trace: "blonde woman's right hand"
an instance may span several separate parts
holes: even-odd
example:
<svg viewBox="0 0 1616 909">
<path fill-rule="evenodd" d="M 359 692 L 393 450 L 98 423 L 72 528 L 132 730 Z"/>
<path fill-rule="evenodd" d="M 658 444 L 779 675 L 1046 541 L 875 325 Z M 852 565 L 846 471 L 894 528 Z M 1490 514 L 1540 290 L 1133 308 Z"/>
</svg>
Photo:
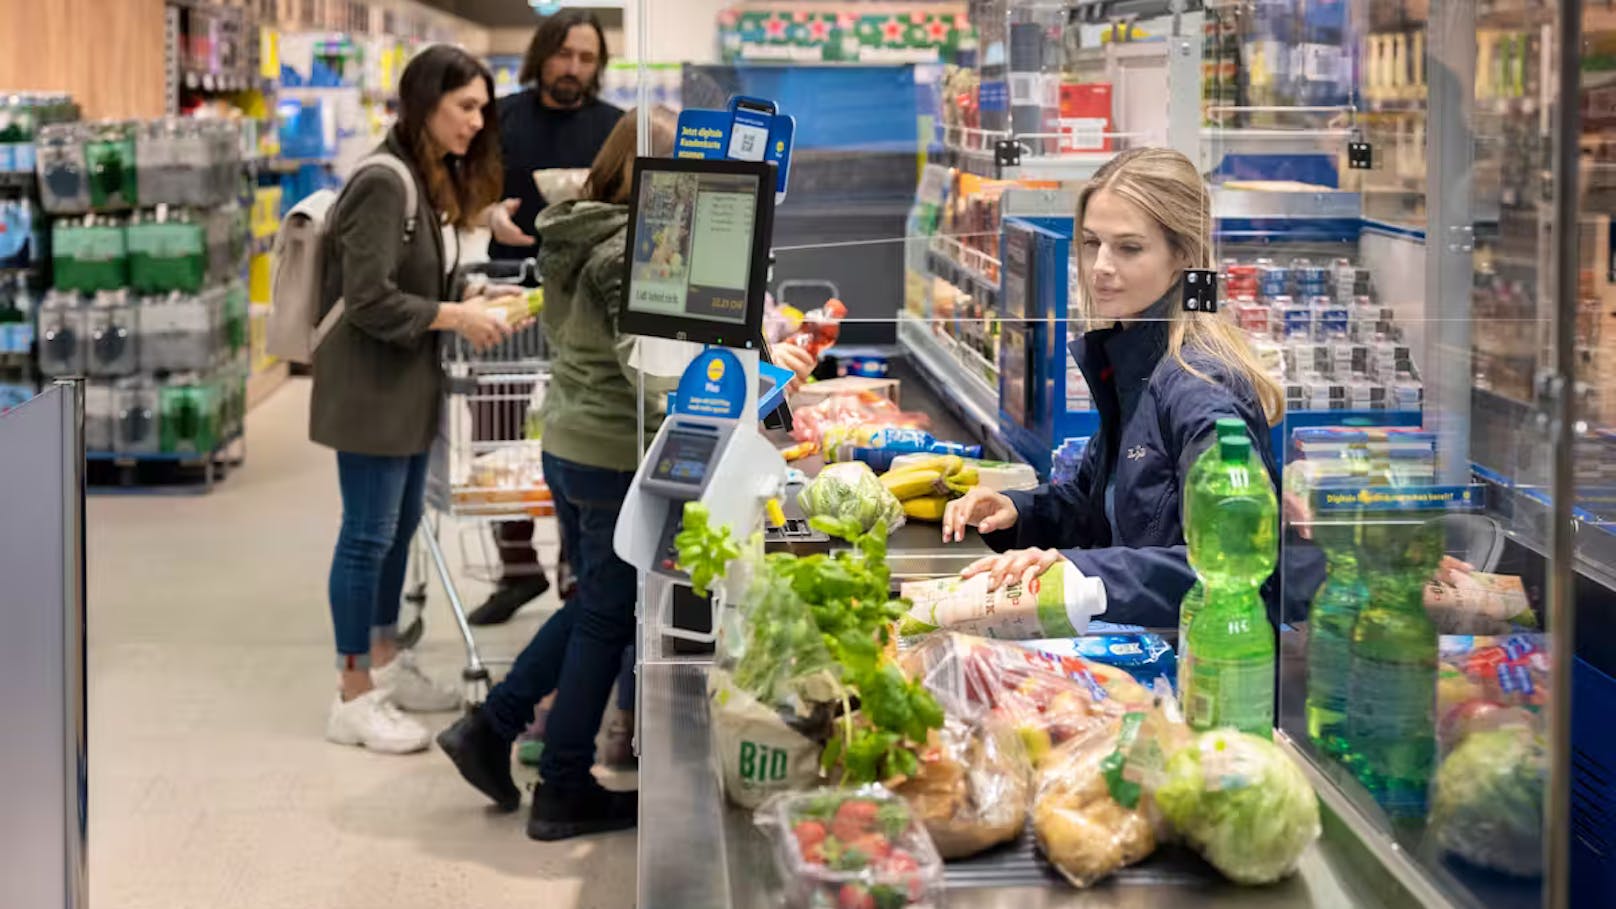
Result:
<svg viewBox="0 0 1616 909">
<path fill-rule="evenodd" d="M 458 304 L 458 314 L 453 330 L 467 340 L 474 348 L 481 350 L 494 346 L 509 337 L 512 331 L 508 316 L 508 307 L 501 301 L 492 301 L 485 297 L 478 296 Z"/>
<path fill-rule="evenodd" d="M 962 542 L 968 527 L 975 526 L 983 534 L 1008 529 L 1015 525 L 1019 516 L 1014 503 L 1001 492 L 978 486 L 972 489 L 964 496 L 949 503 L 945 510 L 942 523 L 943 542 Z"/>
</svg>

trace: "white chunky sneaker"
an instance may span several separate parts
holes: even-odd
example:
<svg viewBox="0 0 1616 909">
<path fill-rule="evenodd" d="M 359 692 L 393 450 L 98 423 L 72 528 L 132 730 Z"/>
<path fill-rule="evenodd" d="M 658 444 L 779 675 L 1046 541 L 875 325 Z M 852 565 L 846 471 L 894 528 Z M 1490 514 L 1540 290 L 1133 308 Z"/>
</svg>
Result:
<svg viewBox="0 0 1616 909">
<path fill-rule="evenodd" d="M 456 691 L 435 682 L 421 670 L 412 651 L 402 649 L 390 663 L 371 672 L 376 687 L 387 691 L 390 700 L 405 711 L 416 712 L 442 712 L 458 710 L 462 705 L 462 696 Z"/>
<path fill-rule="evenodd" d="M 338 693 L 330 711 L 326 729 L 326 739 L 339 744 L 361 746 L 373 751 L 392 754 L 404 754 L 426 750 L 430 741 L 430 731 L 403 714 L 388 699 L 387 691 L 377 688 L 351 701 L 344 702 Z"/>
</svg>

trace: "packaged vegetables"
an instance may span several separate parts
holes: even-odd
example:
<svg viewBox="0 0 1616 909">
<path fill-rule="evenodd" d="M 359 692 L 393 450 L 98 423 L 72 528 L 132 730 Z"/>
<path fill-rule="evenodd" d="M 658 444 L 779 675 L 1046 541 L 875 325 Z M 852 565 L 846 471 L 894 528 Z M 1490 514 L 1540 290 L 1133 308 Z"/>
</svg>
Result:
<svg viewBox="0 0 1616 909">
<path fill-rule="evenodd" d="M 1221 873 L 1240 884 L 1265 884 L 1290 875 L 1305 849 L 1319 837 L 1321 828 L 1316 794 L 1299 769 L 1272 741 L 1230 729 L 1218 729 L 1199 734 L 1189 746 L 1177 750 L 1167 762 L 1166 778 L 1155 791 L 1156 802 L 1168 822 Z"/>
<path fill-rule="evenodd" d="M 700 505 L 687 505 L 683 529 L 677 541 L 681 566 L 698 582 L 709 582 L 728 573 L 732 565 L 743 564 L 750 576 L 739 605 L 722 611 L 717 653 L 709 687 L 714 711 L 714 732 L 725 774 L 725 788 L 732 800 L 755 806 L 770 790 L 801 788 L 800 747 L 778 757 L 770 750 L 759 771 L 757 753 L 773 744 L 745 738 L 750 726 L 756 726 L 756 710 L 742 710 L 748 698 L 776 712 L 780 723 L 820 746 L 820 770 L 838 772 L 845 783 L 869 783 L 912 774 L 919 768 L 916 753 L 943 722 L 942 709 L 922 685 L 907 678 L 893 659 L 891 629 L 901 613 L 901 603 L 890 600 L 884 522 L 879 520 L 866 533 L 857 521 L 812 517 L 813 527 L 852 544 L 851 549 L 802 557 L 780 552 L 759 557 L 757 540 L 747 560 L 735 561 L 728 528 L 713 529 Z"/>
<path fill-rule="evenodd" d="M 1545 793 L 1549 761 L 1544 739 L 1528 726 L 1479 731 L 1467 737 L 1445 760 L 1435 776 L 1430 827 L 1439 845 L 1446 851 L 1478 866 L 1524 877 L 1541 876 Z"/>
<path fill-rule="evenodd" d="M 898 909 L 902 907 L 933 907 L 940 904 L 943 886 L 942 863 L 925 831 L 917 823 L 908 805 L 881 787 L 872 786 L 849 790 L 819 790 L 778 797 L 758 813 L 757 823 L 774 835 L 776 861 L 784 881 L 786 905 L 800 909 Z"/>
<path fill-rule="evenodd" d="M 977 710 L 971 720 L 950 709 L 942 729 L 933 734 L 931 746 L 921 753 L 918 772 L 894 787 L 895 792 L 906 799 L 931 836 L 940 854 L 947 859 L 964 858 L 1017 838 L 1025 827 L 1031 794 L 1031 768 L 1022 743 L 1010 723 Z"/>
<path fill-rule="evenodd" d="M 829 465 L 799 493 L 798 504 L 809 517 L 822 517 L 855 522 L 860 533 L 868 532 L 880 522 L 889 531 L 901 526 L 905 518 L 902 504 L 876 477 L 868 466 L 858 461 Z"/>
<path fill-rule="evenodd" d="M 1137 744 L 1146 713 L 1132 712 L 1121 718 L 1114 718 L 1059 746 L 1042 767 L 1032 814 L 1033 827 L 1040 849 L 1059 872 L 1077 887 L 1087 887 L 1118 870 L 1150 856 L 1159 840 L 1150 796 L 1127 769 L 1128 754 Z"/>
</svg>

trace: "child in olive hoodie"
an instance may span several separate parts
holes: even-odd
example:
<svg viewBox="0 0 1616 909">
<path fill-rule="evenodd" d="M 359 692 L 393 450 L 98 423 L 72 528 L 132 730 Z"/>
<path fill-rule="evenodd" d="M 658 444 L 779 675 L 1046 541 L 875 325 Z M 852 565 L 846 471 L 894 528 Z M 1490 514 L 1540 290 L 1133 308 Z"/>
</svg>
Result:
<svg viewBox="0 0 1616 909">
<path fill-rule="evenodd" d="M 532 718 L 534 705 L 553 691 L 556 696 L 545 723 L 545 744 L 527 832 L 535 839 L 551 840 L 632 827 L 637 820 L 637 793 L 606 791 L 591 774 L 600 722 L 635 627 L 636 574 L 613 550 L 614 527 L 639 459 L 639 377 L 628 364 L 634 340 L 617 332 L 637 130 L 633 111 L 617 124 L 596 158 L 581 199 L 552 206 L 541 214 L 536 225 L 542 242 L 539 263 L 547 298 L 542 319 L 552 358 L 552 373 L 545 395 L 543 468 L 553 497 L 563 543 L 577 574 L 577 592 L 539 631 L 483 705 L 443 733 L 437 740 L 467 780 L 508 811 L 518 808 L 521 798 L 508 769 L 511 743 Z M 647 435 L 658 430 L 670 385 L 647 374 L 644 418 Z M 673 145 L 674 118 L 660 108 L 652 115 L 653 154 L 668 155 Z"/>
</svg>

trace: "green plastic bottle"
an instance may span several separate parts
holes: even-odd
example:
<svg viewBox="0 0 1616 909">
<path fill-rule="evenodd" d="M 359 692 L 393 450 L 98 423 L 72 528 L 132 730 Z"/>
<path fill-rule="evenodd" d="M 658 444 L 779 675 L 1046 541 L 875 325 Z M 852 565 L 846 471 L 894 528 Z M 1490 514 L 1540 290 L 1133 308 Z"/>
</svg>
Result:
<svg viewBox="0 0 1616 909">
<path fill-rule="evenodd" d="M 1259 458 L 1253 456 L 1250 439 L 1243 434 L 1224 436 L 1200 458 L 1212 461 L 1189 489 L 1188 554 L 1205 590 L 1205 602 L 1193 619 L 1187 635 L 1193 658 L 1182 693 L 1188 725 L 1198 730 L 1228 727 L 1269 738 L 1273 730 L 1276 642 L 1259 589 L 1277 565 L 1277 497 Z"/>
<path fill-rule="evenodd" d="M 1204 602 L 1204 588 L 1198 578 L 1181 602 L 1178 639 L 1178 690 L 1183 693 L 1191 657 L 1188 635 L 1191 620 Z M 1205 473 L 1205 466 L 1216 462 L 1203 458 L 1198 458 L 1188 471 L 1182 519 L 1184 526 L 1188 527 L 1192 506 L 1189 491 Z M 1217 440 L 1227 435 L 1245 436 L 1246 424 L 1238 418 L 1221 418 L 1216 421 L 1214 431 L 1214 447 Z"/>
<path fill-rule="evenodd" d="M 1347 720 L 1350 690 L 1350 646 L 1354 626 L 1370 595 L 1359 566 L 1360 515 L 1355 511 L 1314 523 L 1311 537 L 1325 555 L 1328 575 L 1310 604 L 1308 620 L 1306 717 L 1309 738 L 1323 754 L 1343 759 L 1350 751 Z"/>
<path fill-rule="evenodd" d="M 1435 711 L 1438 635 L 1424 608 L 1424 587 L 1441 560 L 1444 537 L 1440 521 L 1423 521 L 1396 514 L 1366 514 L 1361 531 L 1361 565 L 1369 597 L 1353 626 L 1350 642 L 1348 721 L 1349 764 L 1378 803 L 1394 818 L 1425 817 L 1428 789 L 1435 766 Z"/>
</svg>

